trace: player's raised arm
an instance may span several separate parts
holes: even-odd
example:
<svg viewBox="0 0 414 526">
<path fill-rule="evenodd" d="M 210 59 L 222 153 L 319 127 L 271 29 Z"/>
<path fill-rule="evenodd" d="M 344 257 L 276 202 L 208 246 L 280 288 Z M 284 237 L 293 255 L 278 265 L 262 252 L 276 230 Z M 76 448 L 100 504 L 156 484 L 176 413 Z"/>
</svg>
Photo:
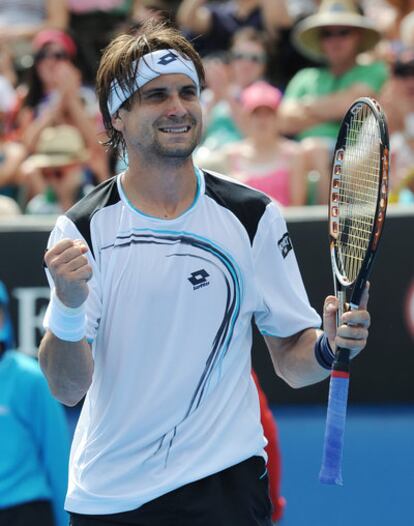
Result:
<svg viewBox="0 0 414 526">
<path fill-rule="evenodd" d="M 54 396 L 66 405 L 72 406 L 79 402 L 86 393 L 91 383 L 93 370 L 93 361 L 91 349 L 85 337 L 86 329 L 86 313 L 85 302 L 89 294 L 88 282 L 92 275 L 92 270 L 85 254 L 88 250 L 86 244 L 79 240 L 63 239 L 47 251 L 45 255 L 45 261 L 55 285 L 45 320 L 46 333 L 40 345 L 39 354 L 39 361 Z"/>
</svg>

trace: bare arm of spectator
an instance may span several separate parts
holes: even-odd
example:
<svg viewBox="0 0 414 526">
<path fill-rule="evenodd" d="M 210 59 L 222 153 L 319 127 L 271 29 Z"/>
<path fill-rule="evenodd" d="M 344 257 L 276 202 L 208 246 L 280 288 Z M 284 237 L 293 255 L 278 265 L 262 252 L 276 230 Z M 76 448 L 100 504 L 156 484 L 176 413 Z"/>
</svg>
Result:
<svg viewBox="0 0 414 526">
<path fill-rule="evenodd" d="M 176 19 L 179 26 L 195 33 L 205 33 L 209 31 L 211 27 L 211 19 L 212 21 L 211 13 L 205 5 L 207 0 L 182 0 L 178 9 Z"/>
<path fill-rule="evenodd" d="M 46 0 L 46 16 L 42 24 L 30 24 L 18 26 L 2 27 L 1 36 L 1 41 L 5 43 L 11 40 L 26 39 L 31 39 L 36 33 L 45 28 L 52 27 L 63 30 L 67 28 L 69 18 L 67 4 L 66 0 Z"/>
<path fill-rule="evenodd" d="M 328 121 L 336 121 L 341 120 L 348 108 L 356 98 L 363 96 L 375 96 L 374 90 L 368 85 L 364 83 L 357 83 L 346 90 L 320 97 L 308 97 L 297 100 L 284 100 L 279 109 L 278 115 L 282 132 L 289 135 L 296 134 L 320 123 Z"/>
<path fill-rule="evenodd" d="M 59 29 L 64 30 L 68 27 L 69 15 L 67 4 L 69 3 L 65 0 L 46 0 L 47 12 L 47 18 L 45 22 L 45 27 L 53 27 Z"/>
<path fill-rule="evenodd" d="M 4 145 L 4 159 L 0 165 L 0 188 L 7 185 L 15 182 L 19 167 L 25 158 L 26 156 L 26 150 L 23 145 L 18 143 L 13 142 L 9 142 Z"/>
<path fill-rule="evenodd" d="M 286 0 L 260 0 L 260 5 L 261 5 L 266 28 L 270 33 L 278 29 L 283 28 L 287 28 L 291 27 L 292 23 L 292 19 L 289 13 L 288 5 Z"/>
</svg>

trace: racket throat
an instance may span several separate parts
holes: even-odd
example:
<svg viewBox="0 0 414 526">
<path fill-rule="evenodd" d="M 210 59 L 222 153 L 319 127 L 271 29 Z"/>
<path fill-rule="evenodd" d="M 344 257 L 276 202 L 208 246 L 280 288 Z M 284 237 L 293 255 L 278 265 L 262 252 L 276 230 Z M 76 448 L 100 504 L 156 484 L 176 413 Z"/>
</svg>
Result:
<svg viewBox="0 0 414 526">
<path fill-rule="evenodd" d="M 350 368 L 350 350 L 343 348 L 337 348 L 335 355 L 335 359 L 332 366 L 332 370 L 333 374 L 338 373 L 344 373 L 345 376 L 349 376 Z"/>
</svg>

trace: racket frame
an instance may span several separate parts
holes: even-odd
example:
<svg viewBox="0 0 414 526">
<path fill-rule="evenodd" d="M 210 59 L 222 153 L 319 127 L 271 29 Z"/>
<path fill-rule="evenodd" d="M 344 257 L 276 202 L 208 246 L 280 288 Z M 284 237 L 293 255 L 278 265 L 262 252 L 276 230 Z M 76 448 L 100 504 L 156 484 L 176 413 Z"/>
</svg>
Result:
<svg viewBox="0 0 414 526">
<path fill-rule="evenodd" d="M 331 261 L 335 287 L 335 293 L 342 304 L 344 310 L 346 301 L 346 291 L 353 286 L 349 303 L 351 309 L 358 309 L 365 284 L 369 277 L 376 254 L 384 223 L 388 197 L 389 175 L 389 138 L 384 113 L 376 100 L 369 97 L 361 97 L 354 102 L 347 112 L 343 120 L 338 137 L 332 164 L 329 204 L 329 229 Z M 379 127 L 380 141 L 379 145 L 380 165 L 379 181 L 374 225 L 370 237 L 367 249 L 358 275 L 354 281 L 350 281 L 347 277 L 343 276 L 338 268 L 337 261 L 339 229 L 339 209 L 337 204 L 339 195 L 343 160 L 345 155 L 346 138 L 348 129 L 347 122 L 354 114 L 360 111 L 363 105 L 367 105 L 375 116 Z"/>
</svg>

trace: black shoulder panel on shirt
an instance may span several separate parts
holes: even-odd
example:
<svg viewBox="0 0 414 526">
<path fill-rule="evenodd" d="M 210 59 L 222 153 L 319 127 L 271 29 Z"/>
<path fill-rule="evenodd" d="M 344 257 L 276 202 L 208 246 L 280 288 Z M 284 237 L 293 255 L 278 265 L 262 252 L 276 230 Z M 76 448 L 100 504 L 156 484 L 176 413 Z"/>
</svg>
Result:
<svg viewBox="0 0 414 526">
<path fill-rule="evenodd" d="M 205 193 L 219 204 L 228 209 L 237 217 L 247 231 L 251 244 L 253 244 L 259 222 L 271 200 L 268 196 L 256 190 L 235 182 L 217 176 L 203 169 L 205 177 Z"/>
<path fill-rule="evenodd" d="M 90 222 L 95 213 L 105 207 L 115 204 L 120 201 L 120 198 L 117 187 L 116 177 L 113 177 L 100 184 L 71 208 L 64 214 L 75 224 L 79 231 L 87 242 L 93 255 L 93 246 L 91 240 Z"/>
</svg>

